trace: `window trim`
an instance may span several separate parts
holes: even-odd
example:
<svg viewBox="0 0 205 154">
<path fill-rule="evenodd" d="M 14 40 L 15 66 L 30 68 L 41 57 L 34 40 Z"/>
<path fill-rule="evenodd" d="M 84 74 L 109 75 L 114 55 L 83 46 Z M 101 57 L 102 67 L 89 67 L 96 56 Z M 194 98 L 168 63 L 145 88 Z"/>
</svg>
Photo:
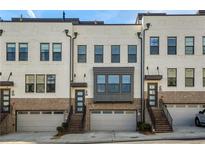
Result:
<svg viewBox="0 0 205 154">
<path fill-rule="evenodd" d="M 167 83 L 167 87 L 177 87 L 177 68 L 167 68 Z M 169 83 L 168 70 L 169 69 L 175 69 L 176 71 L 176 78 L 175 76 L 176 80 L 176 85 L 174 86 L 170 86 L 168 83 Z M 171 78 L 173 78 L 172 76 Z"/>
<path fill-rule="evenodd" d="M 56 74 L 46 74 L 46 93 L 56 93 Z M 54 82 L 55 86 L 55 90 L 52 92 L 48 92 L 48 85 L 47 87 L 48 83 L 47 84 L 48 80 L 48 76 L 50 75 L 54 75 L 55 77 L 55 81 L 54 79 L 55 83 Z"/>
<path fill-rule="evenodd" d="M 185 55 L 194 55 L 195 53 L 195 37 L 193 36 L 185 36 L 184 42 L 185 44 L 184 48 L 185 46 Z M 186 38 L 193 38 L 193 46 L 186 46 Z M 187 54 L 186 49 L 186 47 L 193 47 L 193 53 L 191 54 Z"/>
<path fill-rule="evenodd" d="M 202 55 L 205 55 L 205 51 L 204 48 L 205 50 L 205 45 L 203 44 L 205 39 L 205 36 L 202 36 Z"/>
<path fill-rule="evenodd" d="M 53 42 L 52 45 L 52 61 L 54 61 L 58 62 L 62 61 L 62 42 Z M 54 52 L 54 45 L 57 45 L 55 44 L 60 44 L 61 46 L 61 52 Z M 61 60 L 54 60 L 54 53 L 60 53 L 61 54 L 60 59 Z"/>
<path fill-rule="evenodd" d="M 167 55 L 177 55 L 177 36 L 168 36 L 167 39 Z M 176 40 L 176 45 L 174 46 L 169 46 L 168 40 L 170 39 L 168 38 L 175 38 Z M 170 54 L 169 51 L 169 47 L 175 47 L 176 51 L 175 50 L 175 54 Z"/>
<path fill-rule="evenodd" d="M 77 63 L 87 63 L 87 45 L 79 44 L 81 45 L 77 45 Z M 79 54 L 79 47 L 81 46 L 85 46 L 85 54 Z M 84 62 L 80 62 L 79 59 L 79 55 L 85 55 L 85 61 Z"/>
<path fill-rule="evenodd" d="M 119 45 L 111 45 L 111 63 L 120 63 L 121 61 L 121 46 Z M 112 47 L 114 46 L 118 46 L 119 48 L 119 54 L 113 54 L 112 51 Z M 119 55 L 119 62 L 113 62 L 113 57 L 112 56 L 114 55 Z"/>
<path fill-rule="evenodd" d="M 150 36 L 149 47 L 150 45 L 150 53 L 148 54 L 153 55 L 159 55 L 160 53 L 160 37 L 158 36 Z M 151 38 L 158 38 L 158 47 L 157 45 L 158 49 L 158 53 L 157 54 L 155 53 L 156 54 L 151 53 L 151 46 L 152 48 L 151 43 Z M 156 47 L 155 45 L 154 47 Z"/>
<path fill-rule="evenodd" d="M 128 55 L 127 59 L 129 64 L 130 63 L 137 63 L 137 45 L 128 45 L 128 49 L 127 50 L 128 54 L 126 55 Z M 131 46 L 135 46 L 136 48 L 136 53 L 134 54 L 129 54 L 129 47 Z M 135 55 L 135 59 L 136 57 L 135 62 L 130 62 L 129 59 L 129 55 Z"/>
<path fill-rule="evenodd" d="M 195 68 L 185 68 L 185 87 L 195 87 Z M 186 83 L 186 78 L 187 80 L 186 73 L 186 69 L 193 69 L 193 86 L 187 86 Z M 187 77 L 190 79 L 192 77 Z"/>
<path fill-rule="evenodd" d="M 42 42 L 44 43 L 40 43 L 40 60 L 40 61 L 44 62 L 42 61 L 50 61 L 50 43 L 46 42 Z M 44 45 L 42 44 L 47 44 L 48 46 L 48 60 L 42 60 L 41 53 L 45 53 L 46 52 L 42 52 L 42 48 L 41 45 Z"/>
<path fill-rule="evenodd" d="M 29 47 L 27 42 L 19 42 L 18 45 L 19 57 L 18 56 L 19 60 L 20 61 L 28 61 L 28 57 Z M 27 53 L 27 59 L 25 60 L 20 60 L 20 45 L 22 44 L 26 44 L 27 45 L 27 49 L 28 51 L 24 53 Z"/>
<path fill-rule="evenodd" d="M 37 75 L 33 74 L 25 74 L 25 93 L 35 93 L 36 87 L 35 89 L 35 85 L 36 81 L 35 82 L 36 78 L 35 76 Z M 27 92 L 26 89 L 27 82 L 26 81 L 26 76 L 29 76 L 30 75 L 34 76 L 34 84 L 33 82 L 34 88 L 33 92 Z"/>
<path fill-rule="evenodd" d="M 39 93 L 45 93 L 46 89 L 46 85 L 45 87 L 46 81 L 46 74 L 35 74 L 35 79 L 36 83 L 35 81 L 36 91 L 34 92 Z M 37 89 L 38 85 L 37 80 L 37 76 L 39 75 L 43 75 L 44 77 L 44 91 L 42 92 L 38 92 Z M 42 85 L 42 84 L 41 83 L 41 85 Z"/>
<path fill-rule="evenodd" d="M 104 63 L 104 45 L 94 45 L 94 59 L 94 63 Z M 96 54 L 96 53 L 95 50 L 96 51 L 95 48 L 96 50 L 96 46 L 102 46 L 102 54 Z M 102 55 L 102 61 L 101 62 L 97 62 L 96 59 L 96 55 Z"/>
<path fill-rule="evenodd" d="M 16 48 L 17 50 L 16 46 L 16 42 L 7 42 L 6 45 L 6 61 L 16 61 Z M 15 44 L 15 49 L 14 56 L 14 60 L 8 60 L 8 44 Z"/>
</svg>

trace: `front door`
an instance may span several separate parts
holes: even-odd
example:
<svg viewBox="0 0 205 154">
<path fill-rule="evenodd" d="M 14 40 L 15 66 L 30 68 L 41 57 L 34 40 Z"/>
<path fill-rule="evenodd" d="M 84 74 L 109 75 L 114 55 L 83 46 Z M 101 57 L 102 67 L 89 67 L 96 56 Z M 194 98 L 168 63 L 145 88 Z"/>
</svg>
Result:
<svg viewBox="0 0 205 154">
<path fill-rule="evenodd" d="M 76 104 L 75 109 L 76 113 L 82 113 L 84 108 L 85 96 L 85 91 L 83 90 L 76 90 L 75 93 L 75 102 Z"/>
<path fill-rule="evenodd" d="M 10 89 L 0 89 L 0 109 L 1 111 L 0 112 L 5 113 L 9 113 L 10 111 Z"/>
<path fill-rule="evenodd" d="M 148 83 L 148 102 L 150 106 L 157 106 L 158 96 L 158 84 L 156 83 Z"/>
</svg>

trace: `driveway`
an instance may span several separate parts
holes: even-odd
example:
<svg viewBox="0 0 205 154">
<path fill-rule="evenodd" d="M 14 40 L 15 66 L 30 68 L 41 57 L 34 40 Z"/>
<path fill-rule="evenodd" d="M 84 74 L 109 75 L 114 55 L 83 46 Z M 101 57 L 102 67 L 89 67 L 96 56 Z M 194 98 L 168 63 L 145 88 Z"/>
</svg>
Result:
<svg viewBox="0 0 205 154">
<path fill-rule="evenodd" d="M 196 127 L 192 126 L 194 127 L 178 127 L 174 128 L 174 132 L 172 133 L 160 133 L 148 135 L 145 135 L 138 132 L 89 132 L 81 134 L 67 134 L 63 136 L 56 138 L 53 136 L 57 133 L 55 132 L 32 132 L 16 133 L 0 136 L 0 143 L 53 143 L 103 143 L 120 142 L 143 141 L 147 141 L 168 140 L 174 140 L 201 139 L 205 139 L 205 127 Z"/>
</svg>

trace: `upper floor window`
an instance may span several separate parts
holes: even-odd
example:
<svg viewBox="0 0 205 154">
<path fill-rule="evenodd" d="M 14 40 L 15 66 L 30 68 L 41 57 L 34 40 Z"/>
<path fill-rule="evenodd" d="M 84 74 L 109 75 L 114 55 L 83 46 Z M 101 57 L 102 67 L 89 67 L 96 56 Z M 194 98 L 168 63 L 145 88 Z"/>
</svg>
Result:
<svg viewBox="0 0 205 154">
<path fill-rule="evenodd" d="M 35 77 L 35 75 L 33 74 L 28 74 L 30 75 L 25 75 L 25 92 L 28 93 L 33 93 L 34 91 Z"/>
<path fill-rule="evenodd" d="M 36 92 L 39 93 L 44 93 L 45 91 L 45 75 L 43 74 L 37 74 L 36 77 Z"/>
<path fill-rule="evenodd" d="M 203 87 L 205 87 L 205 68 L 203 68 Z"/>
<path fill-rule="evenodd" d="M 28 43 L 19 43 L 19 61 L 28 61 Z"/>
<path fill-rule="evenodd" d="M 185 37 L 185 54 L 188 55 L 193 55 L 194 53 L 194 37 L 190 36 L 189 37 Z"/>
<path fill-rule="evenodd" d="M 203 54 L 205 54 L 205 36 L 202 37 L 202 42 Z"/>
<path fill-rule="evenodd" d="M 6 56 L 6 60 L 9 61 L 15 61 L 16 57 L 16 44 L 14 43 L 7 43 L 6 46 L 7 44 L 6 49 L 7 51 Z"/>
<path fill-rule="evenodd" d="M 114 63 L 120 63 L 120 45 L 112 45 L 111 48 L 111 62 Z"/>
<path fill-rule="evenodd" d="M 62 43 L 53 43 L 53 61 L 61 61 L 62 57 Z"/>
<path fill-rule="evenodd" d="M 185 87 L 194 87 L 194 68 L 186 68 L 185 71 Z"/>
<path fill-rule="evenodd" d="M 137 46 L 135 45 L 128 45 L 128 63 L 136 63 L 137 61 Z"/>
<path fill-rule="evenodd" d="M 131 91 L 131 75 L 122 75 L 122 85 L 121 89 L 122 93 L 130 93 Z"/>
<path fill-rule="evenodd" d="M 94 48 L 95 56 L 94 54 L 95 58 L 95 63 L 103 63 L 103 45 L 95 45 Z"/>
<path fill-rule="evenodd" d="M 150 55 L 158 55 L 159 53 L 159 37 L 150 37 Z"/>
<path fill-rule="evenodd" d="M 177 69 L 175 68 L 168 68 L 167 71 L 167 82 L 169 83 L 167 83 L 169 87 L 175 87 L 177 84 Z"/>
<path fill-rule="evenodd" d="M 120 79 L 119 75 L 108 75 L 108 92 L 111 93 L 119 93 L 120 91 Z"/>
<path fill-rule="evenodd" d="M 49 43 L 41 43 L 40 46 L 40 60 L 43 61 L 49 61 Z"/>
<path fill-rule="evenodd" d="M 176 55 L 177 53 L 177 38 L 175 37 L 168 37 L 167 44 L 168 42 L 168 55 Z"/>
<path fill-rule="evenodd" d="M 97 92 L 100 93 L 105 93 L 105 89 L 106 85 L 104 84 L 106 84 L 105 75 L 97 75 Z"/>
<path fill-rule="evenodd" d="M 50 75 L 47 75 L 47 90 L 46 90 L 48 93 L 55 92 L 55 86 L 56 80 L 56 76 L 52 74 L 48 74 Z"/>
<path fill-rule="evenodd" d="M 78 45 L 78 63 L 86 63 L 86 51 L 87 53 L 86 49 L 87 51 L 87 46 L 85 45 Z"/>
</svg>

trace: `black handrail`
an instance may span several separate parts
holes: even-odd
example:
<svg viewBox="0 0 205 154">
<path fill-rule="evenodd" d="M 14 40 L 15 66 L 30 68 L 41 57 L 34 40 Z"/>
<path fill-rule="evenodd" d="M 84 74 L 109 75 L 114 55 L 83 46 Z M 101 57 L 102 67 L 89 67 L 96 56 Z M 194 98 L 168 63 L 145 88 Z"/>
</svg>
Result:
<svg viewBox="0 0 205 154">
<path fill-rule="evenodd" d="M 156 122 L 155 119 L 154 114 L 150 105 L 148 99 L 146 99 L 146 103 L 145 103 L 147 107 L 147 109 L 149 113 L 151 119 L 152 125 L 155 130 L 156 126 Z"/>
<path fill-rule="evenodd" d="M 159 101 L 159 106 L 163 111 L 168 121 L 171 128 L 172 129 L 173 129 L 172 124 L 173 124 L 173 120 L 168 110 L 166 105 L 165 104 L 161 98 Z"/>
<path fill-rule="evenodd" d="M 82 125 L 83 130 L 85 126 L 86 111 L 86 106 L 84 104 L 83 111 L 83 115 L 81 123 Z"/>
<path fill-rule="evenodd" d="M 68 116 L 66 123 L 69 125 L 71 118 L 71 117 L 73 113 L 73 106 L 71 104 Z"/>
</svg>

